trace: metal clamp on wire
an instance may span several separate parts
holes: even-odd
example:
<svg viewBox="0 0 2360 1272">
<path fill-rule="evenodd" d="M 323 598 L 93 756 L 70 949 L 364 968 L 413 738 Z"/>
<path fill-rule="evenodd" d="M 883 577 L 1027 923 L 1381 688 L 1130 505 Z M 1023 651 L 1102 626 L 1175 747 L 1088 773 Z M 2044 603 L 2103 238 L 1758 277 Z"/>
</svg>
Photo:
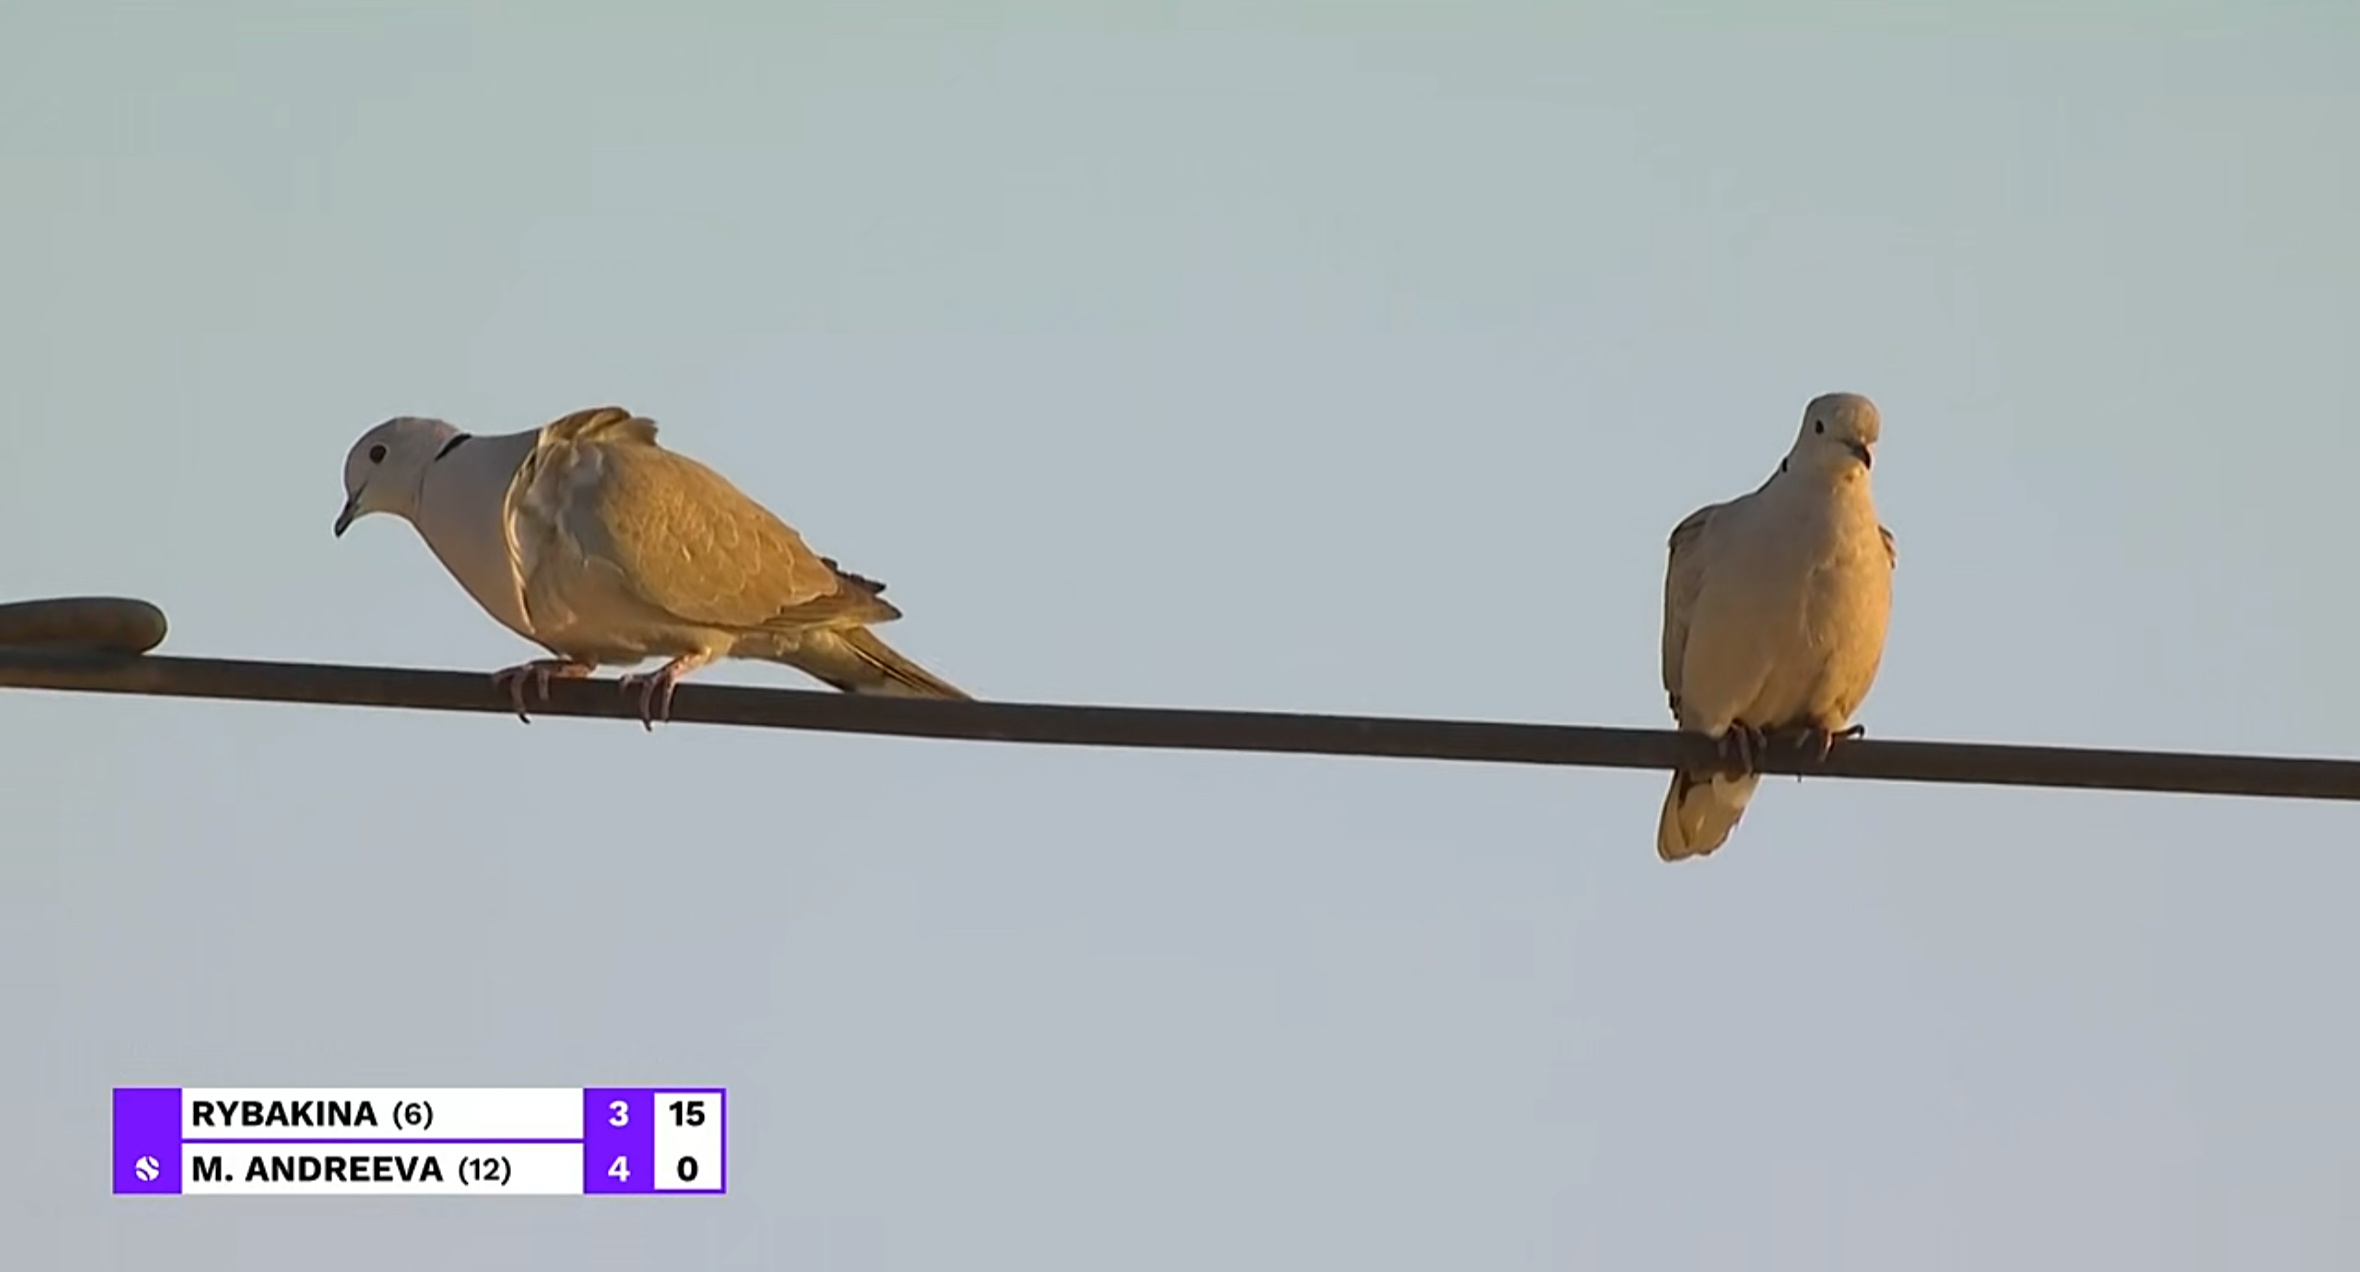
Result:
<svg viewBox="0 0 2360 1272">
<path fill-rule="evenodd" d="M 68 597 L 0 604 L 0 653 L 12 655 L 56 656 L 63 659 L 138 657 L 159 646 L 168 631 L 165 614 L 156 606 L 143 600 L 115 597 Z"/>
</svg>

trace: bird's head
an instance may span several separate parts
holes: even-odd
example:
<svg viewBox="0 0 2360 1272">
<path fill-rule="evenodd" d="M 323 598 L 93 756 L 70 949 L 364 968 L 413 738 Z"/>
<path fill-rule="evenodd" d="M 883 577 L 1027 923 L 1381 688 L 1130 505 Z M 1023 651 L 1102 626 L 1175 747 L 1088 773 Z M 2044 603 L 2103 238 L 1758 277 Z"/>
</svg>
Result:
<svg viewBox="0 0 2360 1272">
<path fill-rule="evenodd" d="M 333 526 L 338 538 L 357 520 L 372 513 L 388 513 L 414 519 L 426 470 L 451 439 L 460 435 L 460 429 L 442 420 L 419 417 L 395 417 L 371 428 L 354 443 L 344 464 L 345 503 Z"/>
<path fill-rule="evenodd" d="M 1873 465 L 1873 454 L 1880 435 L 1880 412 L 1870 399 L 1857 393 L 1839 392 L 1818 396 L 1807 405 L 1796 441 L 1790 454 L 1790 464 L 1805 471 L 1831 477 L 1843 477 L 1868 471 Z"/>
</svg>

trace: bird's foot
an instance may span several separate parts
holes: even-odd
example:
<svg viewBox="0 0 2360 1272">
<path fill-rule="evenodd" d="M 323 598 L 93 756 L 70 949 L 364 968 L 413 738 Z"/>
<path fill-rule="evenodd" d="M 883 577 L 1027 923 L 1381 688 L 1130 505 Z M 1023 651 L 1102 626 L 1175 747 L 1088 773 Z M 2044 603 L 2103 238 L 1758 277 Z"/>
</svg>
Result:
<svg viewBox="0 0 2360 1272">
<path fill-rule="evenodd" d="M 673 659 L 652 672 L 628 674 L 620 679 L 620 687 L 627 693 L 637 692 L 639 703 L 639 716 L 649 732 L 657 719 L 669 720 L 672 699 L 679 682 L 689 674 L 711 661 L 711 655 L 685 655 Z"/>
<path fill-rule="evenodd" d="M 507 690 L 520 720 L 529 724 L 530 720 L 525 701 L 525 686 L 528 681 L 534 684 L 540 701 L 547 702 L 549 695 L 549 686 L 552 679 L 580 679 L 589 677 L 595 669 L 594 665 L 561 658 L 557 659 L 537 659 L 492 673 L 494 688 Z"/>
<path fill-rule="evenodd" d="M 1738 776 L 1754 774 L 1757 756 L 1766 748 L 1768 740 L 1766 732 L 1741 721 L 1732 723 L 1725 732 L 1715 740 L 1716 749 L 1724 761 L 1731 760 L 1733 751 Z"/>
<path fill-rule="evenodd" d="M 1862 737 L 1866 733 L 1863 726 L 1856 724 L 1844 729 L 1832 731 L 1813 725 L 1805 725 L 1795 731 L 1798 749 L 1813 755 L 1817 761 L 1824 763 L 1838 742 Z"/>
</svg>

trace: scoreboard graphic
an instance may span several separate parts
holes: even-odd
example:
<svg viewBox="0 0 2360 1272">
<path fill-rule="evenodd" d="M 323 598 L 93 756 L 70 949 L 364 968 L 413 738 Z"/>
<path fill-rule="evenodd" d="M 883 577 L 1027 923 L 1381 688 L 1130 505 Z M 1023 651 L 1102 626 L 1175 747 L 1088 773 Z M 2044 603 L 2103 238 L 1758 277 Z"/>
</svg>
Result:
<svg viewBox="0 0 2360 1272">
<path fill-rule="evenodd" d="M 113 1177 L 115 1194 L 294 1195 L 721 1195 L 727 1192 L 727 1089 L 685 1086 L 565 1088 L 218 1088 L 118 1087 L 113 1090 Z"/>
</svg>

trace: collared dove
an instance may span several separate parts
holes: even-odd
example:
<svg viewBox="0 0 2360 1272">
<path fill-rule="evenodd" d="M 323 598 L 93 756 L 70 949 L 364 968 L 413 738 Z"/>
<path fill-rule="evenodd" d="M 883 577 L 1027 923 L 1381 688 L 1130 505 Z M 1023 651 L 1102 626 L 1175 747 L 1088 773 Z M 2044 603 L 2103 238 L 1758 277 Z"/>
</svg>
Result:
<svg viewBox="0 0 2360 1272">
<path fill-rule="evenodd" d="M 622 677 L 625 692 L 637 690 L 642 723 L 666 717 L 677 682 L 718 658 L 761 659 L 789 664 L 846 693 L 963 699 L 969 696 L 900 655 L 867 629 L 901 616 L 881 595 L 885 587 L 813 552 L 795 531 L 707 466 L 657 444 L 654 422 L 610 405 L 576 412 L 536 429 L 479 438 L 437 418 L 397 417 L 367 430 L 349 451 L 343 475 L 347 498 L 333 528 L 339 537 L 361 516 L 385 512 L 407 519 L 446 569 L 496 621 L 555 654 L 494 673 L 525 719 L 524 682 L 533 680 L 545 701 L 550 678 L 583 678 L 602 665 L 668 658 L 659 670 Z"/>
<path fill-rule="evenodd" d="M 1775 474 L 1753 493 L 1696 510 L 1670 535 L 1662 636 L 1662 679 L 1679 728 L 1713 737 L 1725 756 L 1734 743 L 1741 774 L 1675 771 L 1660 816 L 1656 848 L 1665 862 L 1711 854 L 1733 831 L 1759 781 L 1752 758 L 1772 735 L 1793 735 L 1823 756 L 1838 739 L 1859 734 L 1849 723 L 1869 691 L 1879 668 L 1888 625 L 1895 545 L 1874 509 L 1869 478 L 1881 420 L 1874 402 L 1854 393 L 1830 393 L 1807 405 L 1797 438 Z"/>
</svg>

